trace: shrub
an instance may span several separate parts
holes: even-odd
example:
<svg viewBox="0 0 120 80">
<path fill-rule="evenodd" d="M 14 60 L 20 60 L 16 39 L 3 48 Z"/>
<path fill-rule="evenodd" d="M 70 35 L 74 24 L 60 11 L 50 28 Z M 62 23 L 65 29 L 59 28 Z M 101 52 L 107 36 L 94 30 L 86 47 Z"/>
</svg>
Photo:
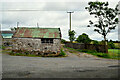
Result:
<svg viewBox="0 0 120 80">
<path fill-rule="evenodd" d="M 30 52 L 26 51 L 25 54 L 28 55 L 29 53 Z"/>
<path fill-rule="evenodd" d="M 71 31 L 70 29 L 68 32 L 70 42 L 72 43 L 75 39 L 75 34 L 76 34 L 74 30 Z"/>
<path fill-rule="evenodd" d="M 113 42 L 108 42 L 108 48 L 111 49 L 115 49 L 115 46 Z"/>
<path fill-rule="evenodd" d="M 62 48 L 61 51 L 59 55 L 60 56 L 65 56 L 66 54 L 63 50 Z"/>
<path fill-rule="evenodd" d="M 67 40 L 61 39 L 61 43 L 63 43 L 63 45 L 66 41 Z"/>
<path fill-rule="evenodd" d="M 22 56 L 22 54 L 21 53 L 17 53 L 14 55 L 18 56 Z"/>
<path fill-rule="evenodd" d="M 4 46 L 2 46 L 3 51 L 6 47 Z"/>
<path fill-rule="evenodd" d="M 109 55 L 105 53 L 96 53 L 98 57 L 110 58 L 109 57 Z"/>
<path fill-rule="evenodd" d="M 99 43 L 97 40 L 93 40 L 93 44 L 98 45 Z"/>
<path fill-rule="evenodd" d="M 81 36 L 80 34 L 76 40 L 78 43 L 85 43 L 89 44 L 91 41 L 91 40 L 87 34 L 83 33 Z"/>
</svg>

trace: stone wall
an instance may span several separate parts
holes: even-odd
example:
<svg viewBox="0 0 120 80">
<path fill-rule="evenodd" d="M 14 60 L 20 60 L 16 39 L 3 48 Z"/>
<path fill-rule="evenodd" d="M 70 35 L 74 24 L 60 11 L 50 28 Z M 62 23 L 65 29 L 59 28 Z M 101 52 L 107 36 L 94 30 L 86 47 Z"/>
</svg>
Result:
<svg viewBox="0 0 120 80">
<path fill-rule="evenodd" d="M 4 46 L 12 46 L 12 38 L 4 38 L 2 42 Z"/>
<path fill-rule="evenodd" d="M 75 43 L 65 43 L 65 46 L 68 47 L 76 49 L 84 50 L 82 49 L 92 50 L 96 50 L 97 52 L 101 52 L 105 53 L 106 51 L 105 50 L 105 46 L 103 45 L 99 45 L 91 44 L 87 44 Z"/>
<path fill-rule="evenodd" d="M 51 53 L 55 53 L 53 54 L 60 53 L 61 46 L 60 45 L 60 39 L 53 39 L 53 43 L 41 43 L 41 39 L 37 39 L 27 38 L 13 38 L 13 46 L 12 50 L 15 51 L 21 51 L 22 52 L 27 51 L 31 53 L 32 54 L 44 54 L 47 53 L 45 54 Z"/>
</svg>

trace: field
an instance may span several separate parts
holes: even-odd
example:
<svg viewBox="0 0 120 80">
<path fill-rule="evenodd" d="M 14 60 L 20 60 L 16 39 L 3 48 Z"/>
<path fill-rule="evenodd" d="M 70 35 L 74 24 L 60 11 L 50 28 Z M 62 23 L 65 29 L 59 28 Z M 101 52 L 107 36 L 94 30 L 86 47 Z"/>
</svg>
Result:
<svg viewBox="0 0 120 80">
<path fill-rule="evenodd" d="M 115 53 L 120 54 L 120 49 L 109 49 L 107 50 L 111 53 Z"/>
<path fill-rule="evenodd" d="M 120 43 L 114 43 L 115 47 L 120 49 Z"/>
<path fill-rule="evenodd" d="M 119 60 L 120 56 L 120 49 L 108 49 L 108 53 L 111 59 L 112 58 L 117 58 L 117 56 Z"/>
</svg>

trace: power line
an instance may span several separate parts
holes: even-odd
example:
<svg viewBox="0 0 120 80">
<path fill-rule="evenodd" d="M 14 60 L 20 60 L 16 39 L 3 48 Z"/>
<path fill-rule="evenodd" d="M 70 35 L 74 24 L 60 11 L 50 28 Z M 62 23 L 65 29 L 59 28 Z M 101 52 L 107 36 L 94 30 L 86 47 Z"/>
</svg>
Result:
<svg viewBox="0 0 120 80">
<path fill-rule="evenodd" d="M 36 9 L 30 10 L 21 10 L 23 9 L 19 10 L 15 9 L 16 10 L 12 9 L 14 10 L 11 9 L 9 10 L 0 10 L 0 12 L 5 12 L 14 11 L 12 12 L 17 11 L 19 12 L 20 10 L 21 12 L 24 11 L 67 11 L 65 10 L 40 10 Z M 86 11 L 84 10 L 73 10 L 76 11 Z"/>
</svg>

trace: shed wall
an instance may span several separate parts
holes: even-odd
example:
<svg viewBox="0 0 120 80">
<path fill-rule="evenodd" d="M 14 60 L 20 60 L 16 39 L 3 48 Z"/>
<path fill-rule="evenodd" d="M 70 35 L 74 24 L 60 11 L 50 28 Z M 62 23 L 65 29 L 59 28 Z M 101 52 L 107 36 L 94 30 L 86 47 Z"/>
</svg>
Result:
<svg viewBox="0 0 120 80">
<path fill-rule="evenodd" d="M 60 53 L 60 48 L 61 50 L 60 45 L 60 39 L 53 39 L 53 43 L 41 43 L 41 39 L 26 38 L 13 38 L 13 48 L 11 48 L 15 51 L 27 51 L 31 52 L 35 54 L 37 54 L 41 53 L 39 54 L 44 53 L 54 53 L 52 52 L 56 53 Z"/>
</svg>

